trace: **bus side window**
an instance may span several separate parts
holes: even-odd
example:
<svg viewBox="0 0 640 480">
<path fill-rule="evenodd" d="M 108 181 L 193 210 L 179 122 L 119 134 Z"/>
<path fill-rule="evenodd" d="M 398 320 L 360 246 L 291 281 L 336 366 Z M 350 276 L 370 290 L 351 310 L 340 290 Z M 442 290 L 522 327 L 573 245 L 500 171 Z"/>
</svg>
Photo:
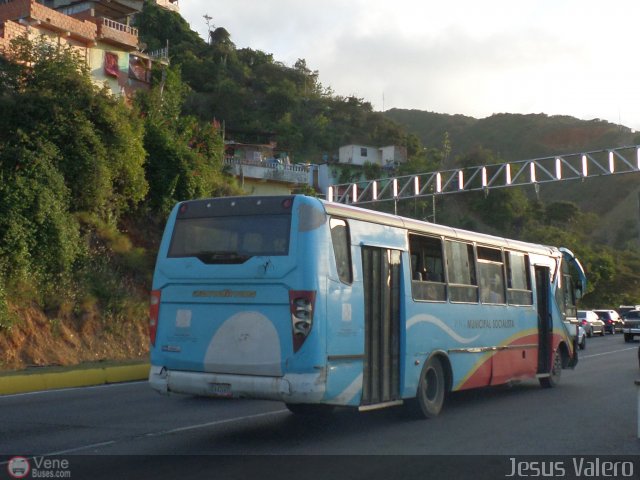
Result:
<svg viewBox="0 0 640 480">
<path fill-rule="evenodd" d="M 472 244 L 449 240 L 445 240 L 445 245 L 447 272 L 449 285 L 449 294 L 451 302 L 459 302 L 474 303 L 478 302 L 478 291 L 476 275 L 474 263 L 474 253 Z"/>
<path fill-rule="evenodd" d="M 528 306 L 533 304 L 533 298 L 531 286 L 529 259 L 528 255 L 518 252 L 505 251 L 505 256 L 507 276 L 507 299 L 510 305 L 524 305 Z"/>
<path fill-rule="evenodd" d="M 480 282 L 480 298 L 483 303 L 498 304 L 505 304 L 504 275 L 502 256 L 501 250 L 497 249 L 477 246 L 478 268 L 478 275 Z"/>
<path fill-rule="evenodd" d="M 562 261 L 562 291 L 564 302 L 564 312 L 566 316 L 572 317 L 576 317 L 577 313 L 575 291 L 573 278 L 570 273 L 569 267 L 566 261 Z"/>
<path fill-rule="evenodd" d="M 569 317 L 575 317 L 577 313 L 575 293 L 573 278 L 571 276 L 566 262 L 563 261 L 561 265 L 561 271 L 559 275 L 557 287 L 555 294 L 556 301 L 564 318 Z"/>
<path fill-rule="evenodd" d="M 331 235 L 337 271 L 340 281 L 347 284 L 351 284 L 353 279 L 351 263 L 350 244 L 350 237 L 348 225 L 344 220 L 332 218 L 330 224 Z"/>
<path fill-rule="evenodd" d="M 574 318 L 577 314 L 576 302 L 575 293 L 574 282 L 571 275 L 563 275 L 564 279 L 563 288 L 565 299 L 565 314 Z"/>
<path fill-rule="evenodd" d="M 409 243 L 411 263 L 412 281 L 412 292 L 414 300 L 446 301 L 446 286 L 444 276 L 444 266 L 442 248 L 442 242 L 440 238 L 422 236 L 410 234 L 409 237 Z"/>
</svg>

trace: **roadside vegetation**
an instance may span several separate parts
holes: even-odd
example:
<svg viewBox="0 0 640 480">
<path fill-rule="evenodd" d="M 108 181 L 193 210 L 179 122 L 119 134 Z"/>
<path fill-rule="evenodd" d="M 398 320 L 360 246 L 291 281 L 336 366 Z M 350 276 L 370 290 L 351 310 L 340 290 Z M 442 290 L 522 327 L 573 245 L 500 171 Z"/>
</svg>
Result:
<svg viewBox="0 0 640 480">
<path fill-rule="evenodd" d="M 3 356 L 0 367 L 51 360 L 39 358 L 47 350 L 45 344 L 58 338 L 76 343 L 81 331 L 90 332 L 77 346 L 79 358 L 96 359 L 93 351 L 82 352 L 97 334 L 106 332 L 113 341 L 130 341 L 139 346 L 146 331 L 147 293 L 158 239 L 166 213 L 179 199 L 239 193 L 234 181 L 222 172 L 223 141 L 216 126 L 181 113 L 187 87 L 173 70 L 149 92 L 138 96 L 134 105 L 127 105 L 108 91 L 93 84 L 83 61 L 71 50 L 21 38 L 13 41 L 12 58 L 0 60 L 0 177 L 0 341 Z M 18 332 L 28 324 L 32 330 L 26 334 Z M 16 345 L 11 340 L 23 336 L 23 341 Z M 105 351 L 99 357 L 111 355 Z"/>
</svg>

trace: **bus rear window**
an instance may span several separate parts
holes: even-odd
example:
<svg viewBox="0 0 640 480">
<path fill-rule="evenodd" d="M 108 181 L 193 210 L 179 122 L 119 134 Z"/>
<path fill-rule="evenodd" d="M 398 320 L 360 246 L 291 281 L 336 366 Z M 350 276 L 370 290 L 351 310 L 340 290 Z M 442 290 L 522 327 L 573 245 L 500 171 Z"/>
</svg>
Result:
<svg viewBox="0 0 640 480">
<path fill-rule="evenodd" d="M 169 258 L 184 257 L 197 257 L 203 262 L 209 264 L 238 264 L 243 263 L 254 256 L 286 256 L 289 252 L 289 246 L 291 214 L 261 214 L 259 215 L 224 216 L 192 218 L 177 218 L 175 225 L 172 239 L 168 254 Z"/>
</svg>

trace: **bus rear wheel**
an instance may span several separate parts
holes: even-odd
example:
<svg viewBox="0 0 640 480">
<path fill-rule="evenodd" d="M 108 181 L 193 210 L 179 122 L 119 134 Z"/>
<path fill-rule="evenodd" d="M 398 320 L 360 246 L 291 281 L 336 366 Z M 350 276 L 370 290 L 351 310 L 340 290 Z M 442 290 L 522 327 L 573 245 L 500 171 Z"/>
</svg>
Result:
<svg viewBox="0 0 640 480">
<path fill-rule="evenodd" d="M 425 364 L 422 369 L 417 391 L 416 398 L 409 401 L 409 408 L 420 417 L 427 418 L 433 418 L 439 414 L 444 404 L 446 385 L 444 370 L 442 363 L 438 358 L 432 356 Z"/>
<path fill-rule="evenodd" d="M 541 386 L 545 388 L 551 388 L 556 386 L 560 381 L 561 374 L 562 368 L 562 358 L 559 350 L 556 350 L 554 354 L 553 361 L 550 372 L 548 377 L 544 377 L 539 379 Z"/>
</svg>

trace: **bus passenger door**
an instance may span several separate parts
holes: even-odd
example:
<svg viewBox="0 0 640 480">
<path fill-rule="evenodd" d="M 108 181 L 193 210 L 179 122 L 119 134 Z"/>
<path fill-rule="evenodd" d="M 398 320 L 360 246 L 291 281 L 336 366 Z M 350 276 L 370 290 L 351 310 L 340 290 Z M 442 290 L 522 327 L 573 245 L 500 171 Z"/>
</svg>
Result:
<svg viewBox="0 0 640 480">
<path fill-rule="evenodd" d="M 550 303 L 550 269 L 547 267 L 535 266 L 535 273 L 538 320 L 538 336 L 539 340 L 538 353 L 538 373 L 547 373 L 550 371 L 551 353 L 551 348 L 552 322 L 549 301 Z"/>
<path fill-rule="evenodd" d="M 362 246 L 365 336 L 363 374 L 363 386 L 361 408 L 400 400 L 400 298 L 401 254 L 399 250 Z"/>
</svg>

